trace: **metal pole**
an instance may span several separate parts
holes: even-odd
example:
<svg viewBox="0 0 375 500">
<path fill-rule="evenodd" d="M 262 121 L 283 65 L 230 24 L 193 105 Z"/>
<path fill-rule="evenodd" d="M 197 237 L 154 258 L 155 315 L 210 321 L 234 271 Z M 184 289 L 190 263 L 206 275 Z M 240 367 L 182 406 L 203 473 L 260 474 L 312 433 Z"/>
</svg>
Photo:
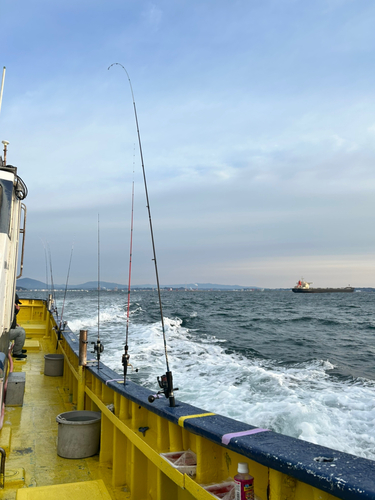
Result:
<svg viewBox="0 0 375 500">
<path fill-rule="evenodd" d="M 4 158 L 3 165 L 6 166 L 6 161 L 7 149 L 7 145 L 10 143 L 7 141 L 3 140 L 2 143 L 4 146 L 3 153 L 4 151 Z"/>
<path fill-rule="evenodd" d="M 3 69 L 2 80 L 0 92 L 0 111 L 1 113 L 1 108 L 3 92 L 5 77 L 5 73 L 6 69 L 4 65 Z"/>
<path fill-rule="evenodd" d="M 78 366 L 78 380 L 77 401 L 77 411 L 81 411 L 85 409 L 85 367 L 83 366 Z"/>
<path fill-rule="evenodd" d="M 85 367 L 87 363 L 87 338 L 88 330 L 80 330 L 79 351 L 78 381 L 77 400 L 77 410 L 80 411 L 84 410 L 85 400 Z"/>
</svg>

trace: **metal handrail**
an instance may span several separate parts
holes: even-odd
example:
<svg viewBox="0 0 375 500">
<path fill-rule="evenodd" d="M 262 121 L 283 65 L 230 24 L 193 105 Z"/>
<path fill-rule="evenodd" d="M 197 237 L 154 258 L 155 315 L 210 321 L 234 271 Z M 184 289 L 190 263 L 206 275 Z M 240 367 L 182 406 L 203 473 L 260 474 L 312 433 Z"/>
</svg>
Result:
<svg viewBox="0 0 375 500">
<path fill-rule="evenodd" d="M 16 276 L 18 280 L 22 275 L 23 271 L 24 249 L 25 240 L 26 224 L 26 218 L 27 212 L 26 205 L 22 203 L 21 204 L 21 211 L 22 209 L 24 213 L 23 222 L 23 227 L 21 227 L 19 231 L 22 236 L 21 258 L 20 265 L 20 274 Z"/>
<path fill-rule="evenodd" d="M 1 460 L 0 469 L 0 489 L 4 489 L 5 483 L 5 467 L 6 453 L 4 449 L 0 447 Z"/>
</svg>

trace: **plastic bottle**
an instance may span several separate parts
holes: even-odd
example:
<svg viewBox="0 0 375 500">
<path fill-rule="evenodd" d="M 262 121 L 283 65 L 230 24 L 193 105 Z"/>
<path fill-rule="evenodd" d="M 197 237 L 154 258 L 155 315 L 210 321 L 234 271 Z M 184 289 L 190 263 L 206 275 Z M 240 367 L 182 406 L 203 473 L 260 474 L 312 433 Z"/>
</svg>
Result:
<svg viewBox="0 0 375 500">
<path fill-rule="evenodd" d="M 235 486 L 235 500 L 254 500 L 254 479 L 249 473 L 248 463 L 238 463 L 238 474 L 234 476 Z"/>
</svg>

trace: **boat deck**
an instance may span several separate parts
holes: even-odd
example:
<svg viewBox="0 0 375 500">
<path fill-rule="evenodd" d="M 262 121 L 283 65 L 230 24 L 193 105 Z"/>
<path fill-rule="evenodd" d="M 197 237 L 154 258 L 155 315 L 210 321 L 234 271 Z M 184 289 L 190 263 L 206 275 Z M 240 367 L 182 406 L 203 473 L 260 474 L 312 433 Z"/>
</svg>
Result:
<svg viewBox="0 0 375 500">
<path fill-rule="evenodd" d="M 5 406 L 4 427 L 0 433 L 0 446 L 6 450 L 5 477 L 5 489 L 0 491 L 0 497 L 6 500 L 16 499 L 18 488 L 29 488 L 26 498 L 41 498 L 42 490 L 36 491 L 34 487 L 49 486 L 59 483 L 71 483 L 80 482 L 81 488 L 64 498 L 96 498 L 90 490 L 90 493 L 82 482 L 103 479 L 112 499 L 124 499 L 129 497 L 123 489 L 111 488 L 111 470 L 99 464 L 99 455 L 84 459 L 65 459 L 57 456 L 57 441 L 58 427 L 56 416 L 64 412 L 74 410 L 75 406 L 70 402 L 71 396 L 67 388 L 63 383 L 63 377 L 44 376 L 44 354 L 57 352 L 49 341 L 41 339 L 26 339 L 27 357 L 25 361 L 14 360 L 14 371 L 26 373 L 26 380 L 23 406 Z M 61 498 L 51 492 L 49 488 L 45 491 L 46 498 Z M 105 498 L 99 491 L 97 498 Z M 31 496 L 34 490 L 37 496 Z M 20 498 L 21 489 L 17 498 Z"/>
</svg>

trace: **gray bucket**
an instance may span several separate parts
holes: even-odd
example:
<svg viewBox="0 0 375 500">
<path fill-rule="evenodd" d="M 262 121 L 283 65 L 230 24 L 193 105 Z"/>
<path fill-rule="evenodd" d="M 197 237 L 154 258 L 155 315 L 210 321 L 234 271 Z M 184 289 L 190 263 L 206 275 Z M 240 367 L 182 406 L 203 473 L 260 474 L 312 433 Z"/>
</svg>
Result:
<svg viewBox="0 0 375 500">
<path fill-rule="evenodd" d="M 98 453 L 99 449 L 101 418 L 101 412 L 85 411 L 71 411 L 60 414 L 55 418 L 58 423 L 58 431 L 57 454 L 61 457 L 75 459 L 90 457 Z"/>
<path fill-rule="evenodd" d="M 46 354 L 45 357 L 44 355 L 45 359 L 44 374 L 47 376 L 54 376 L 54 377 L 63 375 L 64 363 L 64 355 L 62 354 Z"/>
</svg>

